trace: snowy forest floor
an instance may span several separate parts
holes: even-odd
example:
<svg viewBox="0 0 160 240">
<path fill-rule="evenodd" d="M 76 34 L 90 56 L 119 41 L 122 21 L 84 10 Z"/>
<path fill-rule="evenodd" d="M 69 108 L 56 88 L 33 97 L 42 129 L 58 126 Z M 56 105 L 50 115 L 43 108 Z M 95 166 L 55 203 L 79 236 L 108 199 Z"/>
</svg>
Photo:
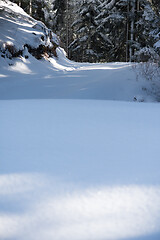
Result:
<svg viewBox="0 0 160 240">
<path fill-rule="evenodd" d="M 111 63 L 101 64 L 73 63 L 63 56 L 63 49 L 58 49 L 59 60 L 53 58 L 48 61 L 43 60 L 39 61 L 28 54 L 28 59 L 23 58 L 12 60 L 0 58 L 0 178 L 0 239 L 25 240 L 90 240 L 95 239 L 116 240 L 121 239 L 160 240 L 160 150 L 159 146 L 160 138 L 160 112 L 159 103 L 154 102 L 154 96 L 143 90 L 151 87 L 150 83 L 140 78 L 136 80 L 136 74 L 128 63 Z M 137 102 L 132 102 L 136 96 Z"/>
<path fill-rule="evenodd" d="M 24 54 L 30 57 L 26 59 L 23 57 L 15 60 L 5 59 L 1 58 L 1 78 L 0 99 L 38 99 L 36 98 L 45 99 L 85 99 L 108 100 L 132 101 L 135 99 L 138 101 L 151 102 L 156 101 L 156 97 L 152 92 L 153 84 L 151 81 L 147 81 L 141 77 L 137 77 L 138 73 L 130 63 L 111 63 L 95 64 L 85 63 L 85 64 L 73 62 L 67 59 L 64 54 L 63 49 L 59 48 L 57 49 L 58 59 L 50 58 L 47 60 L 37 60 L 27 52 Z"/>
</svg>

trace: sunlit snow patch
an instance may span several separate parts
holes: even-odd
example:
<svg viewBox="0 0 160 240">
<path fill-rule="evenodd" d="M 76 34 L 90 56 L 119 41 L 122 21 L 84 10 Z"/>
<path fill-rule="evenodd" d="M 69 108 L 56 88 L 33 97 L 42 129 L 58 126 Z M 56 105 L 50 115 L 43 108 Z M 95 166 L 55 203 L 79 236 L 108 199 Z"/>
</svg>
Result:
<svg viewBox="0 0 160 240">
<path fill-rule="evenodd" d="M 13 71 L 18 72 L 22 74 L 32 74 L 32 72 L 26 64 L 22 62 L 16 62 L 14 65 L 9 67 L 10 70 Z"/>
<path fill-rule="evenodd" d="M 2 74 L 1 75 L 0 73 L 0 78 L 4 78 L 9 76 Z"/>
<path fill-rule="evenodd" d="M 85 189 L 72 185 L 68 185 L 59 181 L 47 178 L 43 176 L 31 174 L 12 174 L 0 176 L 1 183 L 0 188 L 1 207 L 0 208 L 0 239 L 33 240 L 48 240 L 52 239 L 59 240 L 75 240 L 104 239 L 108 240 L 115 239 L 129 239 L 135 237 L 140 237 L 154 234 L 160 232 L 160 186 L 155 186 L 133 185 L 94 187 Z M 8 212 L 3 211 L 4 202 L 11 206 Z M 7 190 L 4 190 L 7 185 Z"/>
</svg>

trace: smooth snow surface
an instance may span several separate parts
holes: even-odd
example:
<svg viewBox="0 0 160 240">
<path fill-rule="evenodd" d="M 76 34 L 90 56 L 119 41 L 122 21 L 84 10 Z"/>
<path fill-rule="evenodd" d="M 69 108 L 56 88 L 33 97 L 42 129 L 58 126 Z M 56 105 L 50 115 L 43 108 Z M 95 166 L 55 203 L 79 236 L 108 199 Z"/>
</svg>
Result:
<svg viewBox="0 0 160 240">
<path fill-rule="evenodd" d="M 1 148 L 0 189 L 0 239 L 32 240 L 55 239 L 61 240 L 76 239 L 86 240 L 91 239 L 146 239 L 158 240 L 160 236 L 160 179 L 159 162 L 160 150 L 159 146 L 160 138 L 160 127 L 159 123 L 160 113 L 159 103 L 131 103 L 106 101 L 76 100 L 3 100 L 0 104 L 0 144 Z"/>
<path fill-rule="evenodd" d="M 160 115 L 159 104 L 147 104 L 99 101 L 59 100 L 17 100 L 15 101 L 0 101 L 1 121 L 0 119 L 1 145 L 2 149 L 1 154 L 1 167 L 0 171 L 7 173 L 18 172 L 43 172 L 53 174 L 70 181 L 94 184 L 136 184 L 159 184 L 159 160 L 160 152 L 159 143 L 160 139 L 159 130 L 159 119 Z M 16 160 L 16 165 L 10 164 Z"/>
</svg>

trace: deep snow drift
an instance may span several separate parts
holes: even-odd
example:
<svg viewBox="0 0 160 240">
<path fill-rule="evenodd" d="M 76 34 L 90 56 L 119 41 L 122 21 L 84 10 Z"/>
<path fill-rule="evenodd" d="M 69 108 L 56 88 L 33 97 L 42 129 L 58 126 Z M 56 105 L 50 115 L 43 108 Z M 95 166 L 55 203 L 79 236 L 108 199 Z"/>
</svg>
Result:
<svg viewBox="0 0 160 240">
<path fill-rule="evenodd" d="M 22 56 L 18 58 L 8 58 L 0 54 L 0 192 L 0 240 L 27 240 L 121 240 L 160 240 L 160 150 L 159 146 L 160 138 L 160 110 L 159 103 L 154 102 L 156 98 L 151 94 L 153 86 L 141 78 L 136 79 L 136 74 L 130 63 L 85 64 L 68 61 L 62 48 L 57 48 L 57 58 L 44 58 L 38 61 L 24 47 Z M 39 29 L 35 36 L 32 32 L 33 20 L 14 4 L 8 5 L 9 1 L 3 1 L 3 7 L 12 10 L 12 14 L 21 11 L 21 17 L 17 18 L 16 22 L 1 14 L 0 7 L 0 38 L 2 45 L 6 41 L 6 37 L 17 46 L 23 48 L 25 39 L 34 45 L 36 37 L 45 33 Z M 15 36 L 14 23 L 18 26 L 16 33 L 20 37 L 21 45 L 19 45 Z"/>
</svg>

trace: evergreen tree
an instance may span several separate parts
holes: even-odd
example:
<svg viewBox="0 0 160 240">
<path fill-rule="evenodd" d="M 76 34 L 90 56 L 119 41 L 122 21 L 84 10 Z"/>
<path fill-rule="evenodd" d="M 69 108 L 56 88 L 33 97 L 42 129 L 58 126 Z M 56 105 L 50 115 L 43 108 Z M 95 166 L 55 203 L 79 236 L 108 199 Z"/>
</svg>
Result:
<svg viewBox="0 0 160 240">
<path fill-rule="evenodd" d="M 54 3 L 54 8 L 53 6 L 54 13 L 52 17 L 53 19 L 53 29 L 58 36 L 59 34 L 61 41 L 61 45 L 66 51 L 68 55 L 68 58 L 70 55 L 69 48 L 68 48 L 70 44 L 73 40 L 73 36 L 72 25 L 74 17 L 74 0 L 55 0 Z"/>
<path fill-rule="evenodd" d="M 98 22 L 98 32 L 100 32 L 105 37 L 101 40 L 104 40 L 100 43 L 105 46 L 106 50 L 105 52 L 104 50 L 104 60 L 107 61 L 123 61 L 125 60 L 125 56 L 126 34 L 126 18 L 124 14 L 125 11 L 126 13 L 126 1 L 120 1 L 118 2 L 114 0 L 106 0 L 108 1 L 103 1 L 100 7 L 100 13 L 98 17 L 97 16 Z"/>
<path fill-rule="evenodd" d="M 52 22 L 53 8 L 53 2 L 54 0 L 20 0 L 12 0 L 12 2 L 16 3 L 23 8 L 25 12 L 26 12 L 31 16 L 32 16 L 36 19 L 41 21 L 45 23 L 47 26 L 52 28 L 53 24 Z"/>
<path fill-rule="evenodd" d="M 87 61 L 91 62 L 99 60 L 99 58 L 97 50 L 97 41 L 98 39 L 96 31 L 98 24 L 96 20 L 96 17 L 99 13 L 98 7 L 99 1 L 97 0 L 86 0 L 84 1 L 83 1 L 77 13 L 77 20 L 73 23 L 74 31 L 75 35 L 74 40 L 70 45 L 70 49 L 72 53 L 71 57 L 76 60 L 79 61 Z"/>
<path fill-rule="evenodd" d="M 78 61 L 87 61 L 91 62 L 102 61 L 145 61 L 157 52 L 160 56 L 160 48 L 157 43 L 160 39 L 160 0 L 33 0 L 11 0 L 19 5 L 28 13 L 38 20 L 42 21 L 60 37 L 62 44 L 61 46 L 66 50 L 69 58 Z"/>
<path fill-rule="evenodd" d="M 135 24 L 136 26 L 136 35 L 138 44 L 137 45 L 136 51 L 133 57 L 136 61 L 147 61 L 151 58 L 152 58 L 157 55 L 156 54 L 154 47 L 154 45 L 156 41 L 159 30 L 160 30 L 159 25 L 159 18 L 156 13 L 155 9 L 150 1 L 146 0 L 141 0 L 140 5 L 140 15 L 138 21 L 137 20 Z"/>
</svg>

